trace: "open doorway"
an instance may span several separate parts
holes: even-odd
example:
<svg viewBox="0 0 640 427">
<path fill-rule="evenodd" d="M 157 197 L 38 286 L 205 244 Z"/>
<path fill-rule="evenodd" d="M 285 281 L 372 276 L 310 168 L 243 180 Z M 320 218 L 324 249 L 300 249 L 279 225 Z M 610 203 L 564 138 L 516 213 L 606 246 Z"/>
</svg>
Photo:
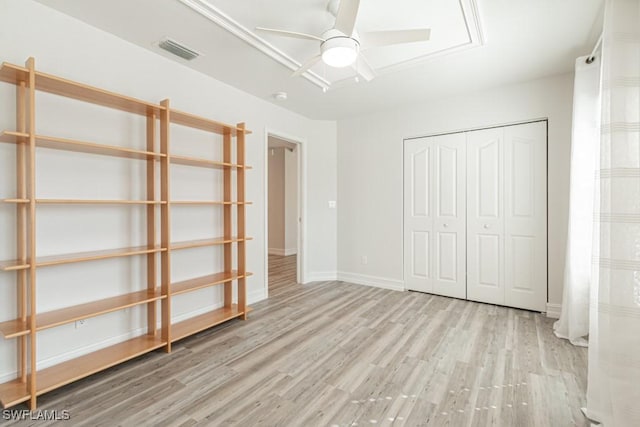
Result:
<svg viewBox="0 0 640 427">
<path fill-rule="evenodd" d="M 300 282 L 300 258 L 301 226 L 300 191 L 301 187 L 300 170 L 300 144 L 273 134 L 267 134 L 267 249 L 268 257 L 267 262 L 268 294 L 271 295 L 286 291 Z"/>
</svg>

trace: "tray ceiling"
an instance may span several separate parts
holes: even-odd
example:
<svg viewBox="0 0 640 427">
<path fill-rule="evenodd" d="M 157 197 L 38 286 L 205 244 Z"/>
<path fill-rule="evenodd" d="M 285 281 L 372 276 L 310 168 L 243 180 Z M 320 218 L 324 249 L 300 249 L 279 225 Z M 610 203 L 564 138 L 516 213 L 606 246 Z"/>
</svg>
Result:
<svg viewBox="0 0 640 427">
<path fill-rule="evenodd" d="M 356 27 L 359 32 L 431 28 L 431 37 L 429 41 L 374 48 L 362 51 L 377 74 L 383 74 L 400 70 L 436 56 L 482 45 L 483 37 L 477 6 L 474 0 L 440 1 L 406 0 L 392 2 L 385 0 L 366 0 L 361 2 Z M 281 0 L 277 2 L 255 2 L 250 9 L 246 3 L 233 0 L 178 0 L 184 4 L 289 69 L 294 71 L 309 58 L 320 52 L 319 42 L 288 38 L 255 31 L 256 26 L 320 35 L 334 26 L 335 18 L 328 10 L 328 0 Z M 337 69 L 319 63 L 302 76 L 320 87 L 328 87 L 338 82 L 343 86 L 348 83 L 354 83 L 355 70 L 349 68 Z"/>
</svg>

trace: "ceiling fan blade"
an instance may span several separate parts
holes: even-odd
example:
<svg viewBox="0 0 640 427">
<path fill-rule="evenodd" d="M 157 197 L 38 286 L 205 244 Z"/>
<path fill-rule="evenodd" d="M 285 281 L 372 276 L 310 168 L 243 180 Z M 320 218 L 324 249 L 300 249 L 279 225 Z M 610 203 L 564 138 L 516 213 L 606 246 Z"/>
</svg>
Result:
<svg viewBox="0 0 640 427">
<path fill-rule="evenodd" d="M 366 59 L 362 54 L 359 54 L 356 62 L 353 66 L 358 74 L 368 82 L 374 79 L 376 75 L 375 71 L 373 69 Z"/>
<path fill-rule="evenodd" d="M 429 40 L 431 29 L 412 29 L 410 30 L 384 31 L 365 32 L 359 35 L 362 48 L 378 47 L 390 45 L 425 41 Z"/>
<path fill-rule="evenodd" d="M 314 65 L 321 60 L 321 55 L 317 55 L 311 58 L 301 65 L 301 67 L 292 74 L 292 77 L 296 77 L 301 75 L 308 70 Z"/>
<path fill-rule="evenodd" d="M 256 27 L 255 29 L 260 31 L 267 32 L 271 33 L 275 35 L 293 38 L 303 39 L 324 42 L 323 38 L 313 35 L 302 33 L 284 30 L 273 29 L 261 27 Z"/>
<path fill-rule="evenodd" d="M 360 0 L 341 0 L 334 28 L 340 31 L 344 34 L 350 37 L 353 35 L 358 12 L 359 8 Z"/>
</svg>

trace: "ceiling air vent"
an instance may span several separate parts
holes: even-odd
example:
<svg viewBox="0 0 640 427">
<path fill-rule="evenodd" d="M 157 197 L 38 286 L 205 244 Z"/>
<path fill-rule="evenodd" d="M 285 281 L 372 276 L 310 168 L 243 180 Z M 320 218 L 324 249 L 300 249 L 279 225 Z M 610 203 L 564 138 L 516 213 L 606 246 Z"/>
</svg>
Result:
<svg viewBox="0 0 640 427">
<path fill-rule="evenodd" d="M 168 38 L 164 39 L 159 42 L 159 47 L 169 52 L 186 60 L 192 60 L 201 55 L 197 52 L 184 46 L 177 42 Z"/>
</svg>

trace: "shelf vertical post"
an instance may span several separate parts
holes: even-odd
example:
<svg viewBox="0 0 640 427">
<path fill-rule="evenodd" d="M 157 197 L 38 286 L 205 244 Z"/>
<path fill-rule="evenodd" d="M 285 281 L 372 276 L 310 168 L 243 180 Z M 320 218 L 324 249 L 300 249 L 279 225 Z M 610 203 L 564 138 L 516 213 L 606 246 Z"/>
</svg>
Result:
<svg viewBox="0 0 640 427">
<path fill-rule="evenodd" d="M 161 102 L 161 106 L 165 108 L 160 113 L 160 152 L 165 155 L 160 160 L 161 168 L 161 201 L 165 202 L 161 206 L 161 246 L 165 250 L 161 252 L 161 291 L 163 296 L 161 314 L 162 319 L 161 336 L 162 340 L 166 343 L 165 351 L 170 353 L 171 349 L 171 263 L 170 210 L 171 206 L 170 199 L 170 101 L 167 99 Z"/>
<path fill-rule="evenodd" d="M 16 204 L 17 231 L 17 258 L 21 264 L 27 264 L 27 206 L 23 203 Z M 20 141 L 16 146 L 16 198 L 21 199 L 27 199 L 26 168 L 26 150 L 25 141 Z M 22 81 L 16 86 L 16 131 L 23 133 L 27 132 L 26 118 L 27 114 L 26 93 L 26 82 Z M 18 315 L 20 321 L 26 324 L 28 317 L 27 284 L 27 271 L 23 269 L 17 271 L 16 276 L 17 281 Z M 26 383 L 28 370 L 27 361 L 27 337 L 22 336 L 17 339 L 19 369 L 18 367 L 19 379 L 22 383 Z"/>
<path fill-rule="evenodd" d="M 237 176 L 236 186 L 237 196 L 237 231 L 238 235 L 237 252 L 237 266 L 239 278 L 238 281 L 238 310 L 243 313 L 242 316 L 243 321 L 247 319 L 246 282 L 246 233 L 245 229 L 246 225 L 245 218 L 246 211 L 245 196 L 245 124 L 240 122 L 237 126 L 236 150 Z"/>
<path fill-rule="evenodd" d="M 156 201 L 156 166 L 155 158 L 151 157 L 146 162 L 146 197 L 148 201 Z M 147 240 L 148 248 L 156 248 L 156 209 L 154 204 L 149 204 L 146 208 Z M 147 256 L 147 288 L 149 292 L 156 292 L 157 288 L 157 253 L 149 253 Z M 149 112 L 146 118 L 146 135 L 147 141 L 146 150 L 149 152 L 156 152 L 156 114 L 153 112 Z M 157 329 L 157 305 L 155 300 L 147 304 L 147 334 L 151 336 L 155 336 Z"/>
<path fill-rule="evenodd" d="M 35 165 L 36 161 L 36 152 L 35 137 L 36 133 L 35 100 L 35 61 L 32 57 L 27 60 L 26 66 L 29 71 L 29 82 L 27 86 L 28 108 L 28 119 L 27 123 L 29 136 L 28 155 L 28 171 L 26 183 L 27 191 L 27 198 L 29 199 L 27 237 L 28 244 L 27 253 L 29 261 L 29 325 L 30 332 L 29 339 L 29 373 L 27 385 L 30 394 L 29 409 L 35 410 L 37 403 L 37 385 L 36 381 L 37 371 L 37 355 L 36 346 L 37 342 L 36 323 L 37 306 L 36 301 L 36 209 L 35 201 L 36 197 Z"/>
<path fill-rule="evenodd" d="M 228 241 L 232 238 L 232 205 L 230 204 L 232 200 L 232 168 L 228 166 L 223 169 L 223 203 L 223 210 L 224 232 L 224 239 L 228 242 L 224 244 L 224 271 L 228 274 L 232 273 L 233 264 L 232 243 Z M 229 129 L 225 129 L 223 137 L 223 162 L 229 164 L 232 162 L 231 156 L 232 146 L 232 136 Z M 232 307 L 233 291 L 233 286 L 231 281 L 224 284 L 224 306 L 228 308 Z"/>
</svg>

